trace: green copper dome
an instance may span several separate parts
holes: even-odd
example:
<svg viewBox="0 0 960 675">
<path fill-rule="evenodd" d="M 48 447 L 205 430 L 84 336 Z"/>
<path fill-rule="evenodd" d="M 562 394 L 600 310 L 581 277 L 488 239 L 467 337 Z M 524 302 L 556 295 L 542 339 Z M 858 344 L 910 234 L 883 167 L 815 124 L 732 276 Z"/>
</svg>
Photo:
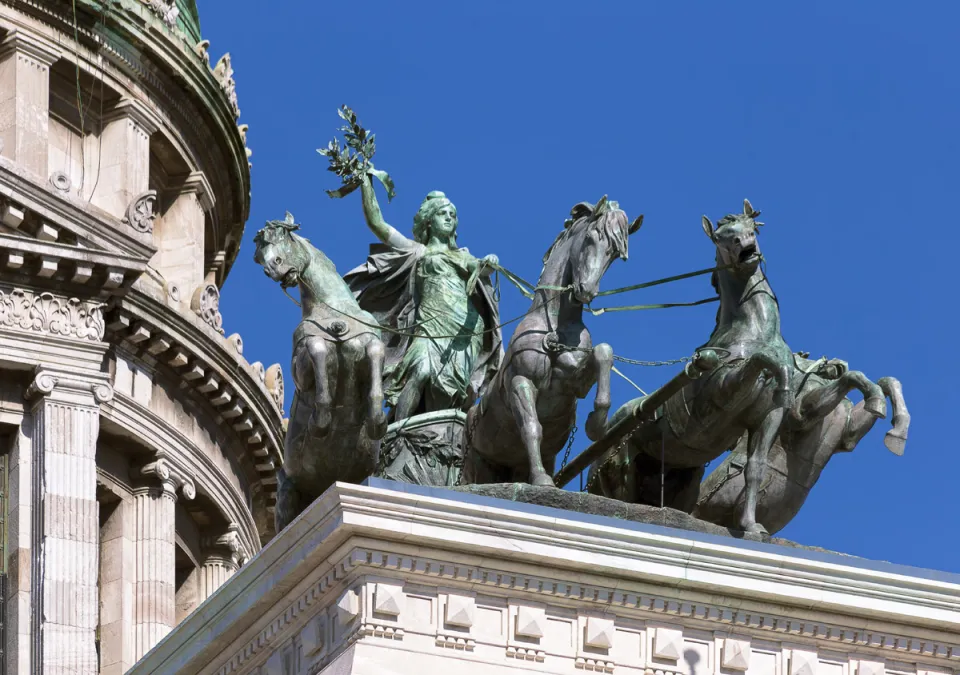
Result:
<svg viewBox="0 0 960 675">
<path fill-rule="evenodd" d="M 176 4 L 179 9 L 178 24 L 181 29 L 185 32 L 194 44 L 201 40 L 200 23 L 196 0 L 176 0 Z"/>
</svg>

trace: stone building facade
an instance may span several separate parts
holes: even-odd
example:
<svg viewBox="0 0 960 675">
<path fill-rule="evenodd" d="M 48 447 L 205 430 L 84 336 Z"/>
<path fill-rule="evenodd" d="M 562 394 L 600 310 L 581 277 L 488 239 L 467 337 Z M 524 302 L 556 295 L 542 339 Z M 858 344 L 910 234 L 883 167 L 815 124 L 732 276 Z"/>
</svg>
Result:
<svg viewBox="0 0 960 675">
<path fill-rule="evenodd" d="M 240 335 L 224 336 L 218 296 L 237 254 L 249 208 L 249 158 L 229 56 L 211 62 L 193 0 L 0 0 L 0 461 L 2 465 L 3 665 L 6 673 L 124 673 L 272 537 L 275 470 L 282 457 L 283 382 L 280 368 L 246 360 Z"/>
</svg>

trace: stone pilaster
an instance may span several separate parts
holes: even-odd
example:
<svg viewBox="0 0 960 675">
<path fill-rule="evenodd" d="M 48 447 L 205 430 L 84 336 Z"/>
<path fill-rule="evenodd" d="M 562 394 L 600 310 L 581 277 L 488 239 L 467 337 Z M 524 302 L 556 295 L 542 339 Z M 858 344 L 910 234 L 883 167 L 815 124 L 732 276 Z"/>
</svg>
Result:
<svg viewBox="0 0 960 675">
<path fill-rule="evenodd" d="M 92 203 L 119 218 L 127 217 L 128 210 L 138 197 L 146 193 L 149 187 L 150 137 L 158 128 L 141 104 L 130 99 L 122 99 L 116 106 L 104 114 L 101 148 L 101 168 L 96 190 L 92 197 Z"/>
<path fill-rule="evenodd" d="M 167 283 L 176 285 L 182 298 L 190 299 L 204 280 L 204 244 L 206 213 L 213 208 L 213 192 L 202 172 L 194 172 L 178 179 L 170 185 L 164 195 L 164 202 L 170 204 L 154 223 L 154 243 L 158 249 L 151 263 L 163 276 Z"/>
<path fill-rule="evenodd" d="M 106 516 L 101 527 L 100 592 L 100 675 L 121 675 L 135 663 L 133 630 L 135 574 L 133 563 L 135 559 L 134 501 L 128 497 L 113 504 L 101 505 L 101 517 Z M 109 509 L 105 515 L 103 509 Z"/>
<path fill-rule="evenodd" d="M 40 368 L 27 392 L 27 398 L 32 401 L 30 426 L 33 466 L 32 504 L 31 591 L 32 622 L 30 631 L 32 672 L 57 675 L 69 673 L 84 675 L 97 673 L 96 632 L 99 620 L 98 611 L 99 524 L 96 494 L 96 449 L 99 430 L 99 404 L 111 399 L 113 392 L 108 383 L 91 375 L 46 370 Z"/>
<path fill-rule="evenodd" d="M 138 660 L 163 638 L 176 625 L 175 510 L 178 489 L 189 500 L 195 496 L 194 483 L 164 457 L 143 466 L 139 473 L 149 481 L 149 485 L 135 489 L 133 493 L 133 507 L 135 514 L 135 552 L 136 578 L 134 592 L 134 660 Z"/>
<path fill-rule="evenodd" d="M 209 597 L 239 569 L 241 560 L 245 558 L 245 554 L 238 533 L 240 527 L 232 522 L 228 527 L 226 533 L 218 537 L 212 537 L 204 539 L 203 559 L 199 572 L 199 601 L 202 602 Z"/>
<path fill-rule="evenodd" d="M 60 52 L 57 47 L 18 29 L 10 32 L 0 44 L 0 154 L 16 163 L 44 180 L 48 178 L 49 87 L 49 67 L 60 58 Z"/>
</svg>

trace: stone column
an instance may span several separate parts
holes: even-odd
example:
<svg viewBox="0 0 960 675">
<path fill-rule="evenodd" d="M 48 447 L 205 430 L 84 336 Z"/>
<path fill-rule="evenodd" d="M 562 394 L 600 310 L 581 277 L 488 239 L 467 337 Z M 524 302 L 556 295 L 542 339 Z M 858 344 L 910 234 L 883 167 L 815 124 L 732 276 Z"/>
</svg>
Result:
<svg viewBox="0 0 960 675">
<path fill-rule="evenodd" d="M 194 172 L 181 178 L 164 193 L 164 199 L 169 205 L 154 223 L 154 242 L 158 250 L 151 263 L 163 276 L 167 283 L 177 285 L 182 298 L 191 299 L 197 288 L 202 286 L 204 278 L 204 245 L 206 212 L 213 208 L 213 193 L 203 173 Z"/>
<path fill-rule="evenodd" d="M 60 58 L 60 50 L 55 46 L 17 29 L 10 32 L 0 44 L 0 154 L 46 181 L 48 177 L 49 81 L 49 67 Z"/>
<path fill-rule="evenodd" d="M 99 670 L 95 643 L 98 620 L 99 525 L 96 492 L 96 448 L 99 429 L 99 404 L 110 400 L 113 393 L 105 374 L 100 382 L 95 376 L 40 369 L 26 394 L 31 401 L 33 472 L 31 607 L 31 657 L 33 673 L 94 675 Z"/>
<path fill-rule="evenodd" d="M 121 675 L 132 667 L 135 661 L 133 634 L 135 567 L 135 540 L 133 499 L 126 498 L 113 504 L 101 505 L 101 518 L 105 509 L 110 510 L 101 528 L 100 593 L 100 675 Z"/>
<path fill-rule="evenodd" d="M 128 210 L 149 192 L 150 136 L 158 129 L 143 105 L 131 99 L 123 99 L 104 115 L 101 144 L 100 175 L 96 190 L 91 199 L 92 203 L 119 218 L 128 218 L 128 225 L 146 233 L 152 222 L 136 217 L 136 213 L 128 214 Z"/>
<path fill-rule="evenodd" d="M 196 496 L 193 482 L 171 464 L 166 458 L 161 457 L 141 468 L 140 475 L 149 479 L 150 484 L 133 490 L 133 507 L 135 514 L 135 563 L 134 614 L 134 661 L 138 660 L 163 638 L 176 624 L 175 508 L 178 488 L 188 500 Z"/>
<path fill-rule="evenodd" d="M 199 599 L 201 603 L 209 597 L 238 570 L 242 559 L 246 557 L 238 534 L 239 526 L 232 522 L 228 527 L 226 533 L 217 537 L 208 537 L 203 542 L 203 559 L 199 574 Z"/>
</svg>

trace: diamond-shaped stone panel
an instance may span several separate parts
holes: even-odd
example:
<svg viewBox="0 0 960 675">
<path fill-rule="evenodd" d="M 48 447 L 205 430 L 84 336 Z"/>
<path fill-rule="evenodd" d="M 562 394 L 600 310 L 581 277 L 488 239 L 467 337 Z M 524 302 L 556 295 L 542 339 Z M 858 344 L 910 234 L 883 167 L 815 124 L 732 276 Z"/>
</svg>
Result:
<svg viewBox="0 0 960 675">
<path fill-rule="evenodd" d="M 346 625 L 353 621 L 359 614 L 359 595 L 353 590 L 347 590 L 341 597 L 336 604 L 338 620 L 341 625 Z"/>
<path fill-rule="evenodd" d="M 312 656 L 322 651 L 324 644 L 325 624 L 323 618 L 314 618 L 309 621 L 300 632 L 300 641 L 305 655 Z"/>
<path fill-rule="evenodd" d="M 793 649 L 791 654 L 789 675 L 817 675 L 818 658 L 816 653 L 803 650 Z"/>
<path fill-rule="evenodd" d="M 860 660 L 856 675 L 885 675 L 885 664 L 882 662 Z"/>
<path fill-rule="evenodd" d="M 446 624 L 460 627 L 469 628 L 474 625 L 476 603 L 473 597 L 450 594 L 447 599 L 445 620 Z"/>
<path fill-rule="evenodd" d="M 590 647 L 604 649 L 609 649 L 612 647 L 614 632 L 614 621 L 610 619 L 606 619 L 597 617 L 587 617 L 585 628 L 584 642 L 585 646 Z"/>
<path fill-rule="evenodd" d="M 543 638 L 546 623 L 545 610 L 542 608 L 531 607 L 522 605 L 518 607 L 516 622 L 516 635 L 521 637 L 538 638 Z"/>
<path fill-rule="evenodd" d="M 750 665 L 751 645 L 749 640 L 730 638 L 724 638 L 722 653 L 722 659 L 721 664 L 723 668 L 733 670 L 744 671 L 748 670 Z"/>
<path fill-rule="evenodd" d="M 653 653 L 654 657 L 672 660 L 679 660 L 682 653 L 682 644 L 683 638 L 682 631 L 677 629 L 662 627 L 655 628 L 653 644 Z"/>
<path fill-rule="evenodd" d="M 393 584 L 381 583 L 377 583 L 374 595 L 374 611 L 393 616 L 398 616 L 404 607 L 405 599 L 402 586 Z"/>
</svg>

